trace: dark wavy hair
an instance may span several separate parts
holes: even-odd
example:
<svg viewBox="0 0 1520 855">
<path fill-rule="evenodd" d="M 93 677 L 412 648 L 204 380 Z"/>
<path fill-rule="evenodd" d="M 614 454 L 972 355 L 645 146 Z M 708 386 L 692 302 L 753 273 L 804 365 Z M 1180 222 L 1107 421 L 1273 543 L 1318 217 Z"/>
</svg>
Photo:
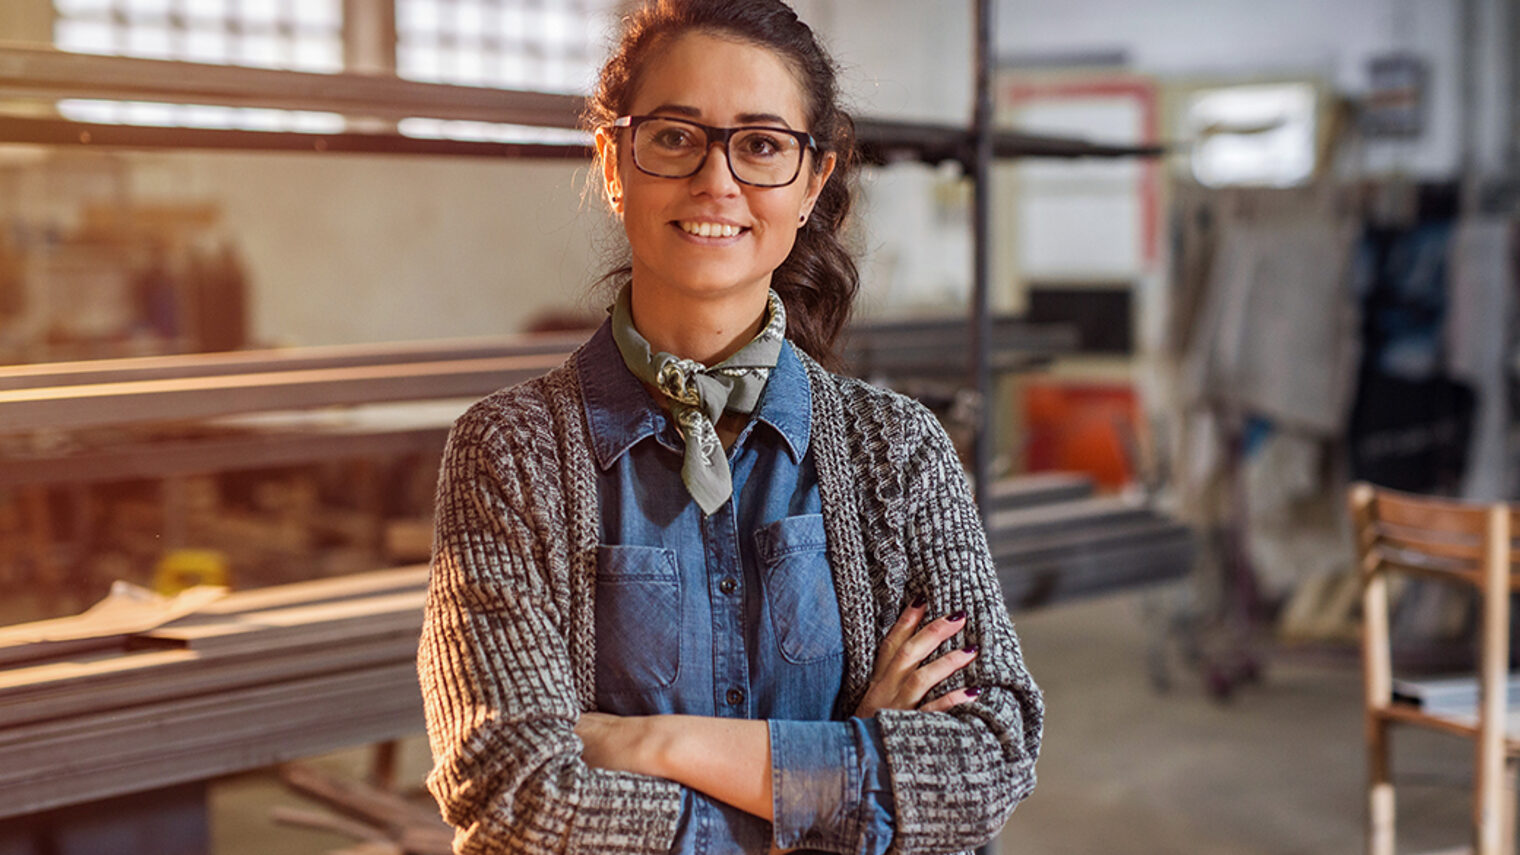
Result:
<svg viewBox="0 0 1520 855">
<path fill-rule="evenodd" d="M 709 33 L 771 49 L 791 64 L 803 92 L 808 130 L 818 145 L 812 168 L 821 170 L 826 153 L 835 154 L 835 170 L 821 192 L 788 257 L 773 274 L 771 286 L 787 305 L 788 337 L 805 352 L 829 368 L 839 367 L 835 344 L 847 320 L 860 282 L 855 261 L 839 237 L 852 203 L 856 153 L 853 119 L 840 105 L 836 65 L 792 9 L 780 0 L 651 0 L 626 19 L 621 37 L 599 76 L 597 86 L 588 100 L 583 122 L 589 130 L 610 127 L 614 120 L 627 112 L 648 61 L 671 39 L 689 32 Z M 605 278 L 622 279 L 632 272 L 626 264 Z"/>
</svg>

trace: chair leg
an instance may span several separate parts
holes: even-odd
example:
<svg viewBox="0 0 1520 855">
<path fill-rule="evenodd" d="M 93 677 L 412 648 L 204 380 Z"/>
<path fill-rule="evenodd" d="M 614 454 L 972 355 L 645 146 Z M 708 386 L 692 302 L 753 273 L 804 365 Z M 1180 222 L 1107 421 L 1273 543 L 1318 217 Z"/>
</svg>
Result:
<svg viewBox="0 0 1520 855">
<path fill-rule="evenodd" d="M 1389 759 L 1388 727 L 1386 723 L 1369 716 L 1367 724 L 1368 760 L 1369 764 L 1368 797 L 1367 855 L 1395 855 L 1395 793 L 1391 775 Z"/>
<path fill-rule="evenodd" d="M 1520 779 L 1520 758 L 1507 757 L 1505 763 L 1501 812 L 1500 851 L 1507 854 L 1516 852 L 1517 797 L 1520 797 L 1520 786 L 1516 786 Z"/>
</svg>

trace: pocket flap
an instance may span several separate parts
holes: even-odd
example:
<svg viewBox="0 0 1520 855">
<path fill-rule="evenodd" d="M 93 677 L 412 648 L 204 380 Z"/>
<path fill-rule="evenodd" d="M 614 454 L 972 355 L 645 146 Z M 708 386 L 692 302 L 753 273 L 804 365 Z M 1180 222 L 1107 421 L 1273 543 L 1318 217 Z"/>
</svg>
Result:
<svg viewBox="0 0 1520 855">
<path fill-rule="evenodd" d="M 678 568 L 674 550 L 661 547 L 629 545 L 599 545 L 598 550 L 598 575 L 609 581 L 658 581 L 675 583 L 678 579 Z"/>
<path fill-rule="evenodd" d="M 757 556 L 762 563 L 769 565 L 790 554 L 802 551 L 816 551 L 825 549 L 827 544 L 822 514 L 809 514 L 782 518 L 759 528 L 755 533 Z"/>
</svg>

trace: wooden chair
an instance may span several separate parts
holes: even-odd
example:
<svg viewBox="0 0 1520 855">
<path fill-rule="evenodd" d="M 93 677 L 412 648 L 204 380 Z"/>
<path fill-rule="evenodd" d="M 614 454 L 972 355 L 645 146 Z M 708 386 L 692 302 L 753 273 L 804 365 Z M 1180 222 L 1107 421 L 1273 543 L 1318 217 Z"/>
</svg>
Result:
<svg viewBox="0 0 1520 855">
<path fill-rule="evenodd" d="M 1367 855 L 1393 855 L 1395 835 L 1395 800 L 1389 760 L 1389 729 L 1394 723 L 1420 726 L 1468 738 L 1475 742 L 1474 851 L 1479 855 L 1512 855 L 1515 851 L 1516 760 L 1520 755 L 1520 716 L 1508 718 L 1509 595 L 1518 587 L 1511 571 L 1517 557 L 1511 534 L 1520 530 L 1520 515 L 1503 504 L 1483 505 L 1423 497 L 1357 484 L 1350 489 L 1350 501 L 1363 589 L 1363 652 L 1366 736 L 1369 766 Z M 1467 710 L 1428 709 L 1393 699 L 1389 626 L 1389 572 L 1466 584 L 1478 589 L 1482 606 L 1477 703 Z"/>
</svg>

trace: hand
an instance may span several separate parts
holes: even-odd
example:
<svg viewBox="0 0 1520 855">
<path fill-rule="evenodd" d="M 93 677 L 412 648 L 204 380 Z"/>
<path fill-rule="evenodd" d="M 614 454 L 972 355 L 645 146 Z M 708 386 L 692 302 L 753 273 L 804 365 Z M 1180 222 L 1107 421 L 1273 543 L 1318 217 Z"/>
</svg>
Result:
<svg viewBox="0 0 1520 855">
<path fill-rule="evenodd" d="M 648 762 L 646 718 L 633 716 L 621 716 L 597 712 L 581 713 L 574 730 L 584 744 L 582 758 L 587 765 L 608 770 L 649 773 Z"/>
<path fill-rule="evenodd" d="M 919 664 L 934 650 L 964 627 L 966 615 L 963 611 L 939 618 L 920 628 L 928 604 L 922 597 L 904 610 L 880 645 L 871 682 L 854 715 L 863 718 L 873 717 L 880 709 L 943 711 L 970 700 L 980 693 L 980 688 L 970 687 L 954 691 L 919 706 L 929 691 L 976 658 L 976 646 L 952 651 L 926 664 Z"/>
</svg>

